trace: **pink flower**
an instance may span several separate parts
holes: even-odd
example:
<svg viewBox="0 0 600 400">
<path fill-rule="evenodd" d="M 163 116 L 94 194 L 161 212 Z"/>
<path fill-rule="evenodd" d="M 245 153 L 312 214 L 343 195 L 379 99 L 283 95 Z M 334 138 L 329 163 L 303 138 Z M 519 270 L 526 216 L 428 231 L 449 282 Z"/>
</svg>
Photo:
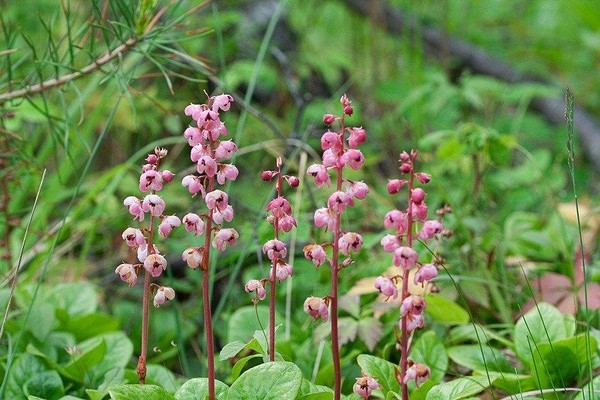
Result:
<svg viewBox="0 0 600 400">
<path fill-rule="evenodd" d="M 264 245 L 262 250 L 264 254 L 266 254 L 270 261 L 274 261 L 286 257 L 287 253 L 286 245 L 281 241 L 274 239 L 266 242 Z"/>
<path fill-rule="evenodd" d="M 270 201 L 267 206 L 266 210 L 271 211 L 274 216 L 278 218 L 281 218 L 292 213 L 291 205 L 288 200 L 281 196 L 278 196 Z"/>
<path fill-rule="evenodd" d="M 299 186 L 300 182 L 299 178 L 295 176 L 287 176 L 285 178 L 289 185 L 294 188 Z"/>
<path fill-rule="evenodd" d="M 158 308 L 161 305 L 165 303 L 169 300 L 173 300 L 175 296 L 175 293 L 173 289 L 169 287 L 166 287 L 160 286 L 157 291 L 153 300 L 153 302 L 154 306 Z"/>
<path fill-rule="evenodd" d="M 215 126 L 215 121 L 220 121 L 218 113 L 217 112 L 204 108 L 199 112 L 192 114 L 192 119 L 196 120 L 198 128 L 208 130 Z"/>
<path fill-rule="evenodd" d="M 122 237 L 126 242 L 129 247 L 137 247 L 145 244 L 145 238 L 141 230 L 139 229 L 129 227 L 122 233 Z"/>
<path fill-rule="evenodd" d="M 359 128 L 353 127 L 355 128 L 349 128 L 350 134 L 348 138 L 348 144 L 350 148 L 355 148 L 366 141 L 366 131 L 361 127 L 357 127 Z"/>
<path fill-rule="evenodd" d="M 281 282 L 288 278 L 288 277 L 293 275 L 294 270 L 292 266 L 284 262 L 278 262 L 277 264 L 276 273 L 276 277 L 279 282 Z M 269 275 L 273 280 L 273 268 L 271 268 L 270 271 Z"/>
<path fill-rule="evenodd" d="M 186 116 L 191 116 L 193 119 L 197 119 L 193 116 L 195 115 L 198 115 L 202 110 L 202 106 L 200 105 L 195 104 L 191 103 L 191 104 L 185 107 L 184 112 Z"/>
<path fill-rule="evenodd" d="M 143 173 L 140 177 L 139 183 L 139 187 L 140 191 L 145 192 L 151 190 L 157 191 L 161 190 L 163 185 L 162 176 L 158 171 L 152 169 Z"/>
<path fill-rule="evenodd" d="M 426 303 L 424 298 L 420 296 L 416 295 L 410 295 L 404 299 L 402 303 L 400 311 L 401 311 L 401 316 L 404 317 L 410 314 L 422 314 L 422 313 L 426 307 Z"/>
<path fill-rule="evenodd" d="M 216 141 L 220 136 L 227 136 L 227 131 L 226 127 L 223 122 L 219 120 L 205 125 L 205 131 L 204 129 L 203 134 L 206 140 L 212 141 Z"/>
<path fill-rule="evenodd" d="M 144 212 L 150 212 L 151 215 L 156 217 L 161 216 L 166 206 L 164 200 L 160 196 L 153 194 L 145 196 L 141 206 Z"/>
<path fill-rule="evenodd" d="M 350 251 L 358 252 L 362 246 L 363 240 L 360 234 L 353 232 L 348 232 L 341 236 L 338 242 L 339 249 L 342 254 L 348 256 Z"/>
<path fill-rule="evenodd" d="M 297 225 L 296 221 L 294 217 L 290 215 L 285 216 L 278 219 L 278 229 L 282 230 L 285 232 L 290 232 L 293 227 Z"/>
<path fill-rule="evenodd" d="M 137 249 L 137 256 L 138 260 L 142 263 L 144 263 L 148 255 L 148 246 L 149 245 L 145 244 L 140 246 Z M 154 246 L 153 244 L 153 253 L 157 254 L 159 253 L 158 249 L 155 244 Z"/>
<path fill-rule="evenodd" d="M 326 253 L 321 245 L 313 244 L 309 244 L 311 245 L 306 245 L 303 249 L 304 254 L 306 259 L 311 260 L 315 266 L 319 267 L 326 259 Z"/>
<path fill-rule="evenodd" d="M 222 164 L 219 168 L 217 174 L 217 180 L 219 184 L 224 185 L 226 180 L 234 181 L 238 176 L 238 168 L 231 164 Z"/>
<path fill-rule="evenodd" d="M 329 148 L 323 152 L 322 158 L 324 167 L 334 167 L 339 165 L 340 159 L 339 150 L 331 148 Z"/>
<path fill-rule="evenodd" d="M 226 246 L 231 246 L 235 244 L 239 236 L 236 230 L 232 228 L 228 228 L 226 229 L 222 229 L 217 232 L 212 242 L 213 247 L 220 251 L 224 250 Z"/>
<path fill-rule="evenodd" d="M 372 391 L 379 388 L 379 384 L 374 378 L 366 376 L 362 376 L 364 377 L 356 378 L 356 382 L 353 387 L 353 392 L 362 397 L 366 399 L 371 395 Z"/>
<path fill-rule="evenodd" d="M 416 204 L 421 204 L 425 197 L 425 191 L 421 188 L 414 188 L 411 192 L 411 201 Z"/>
<path fill-rule="evenodd" d="M 335 215 L 333 211 L 327 208 L 320 208 L 315 211 L 314 216 L 314 220 L 315 226 L 319 227 L 327 226 L 327 229 L 331 230 L 335 230 Z"/>
<path fill-rule="evenodd" d="M 231 222 L 234 216 L 234 211 L 231 205 L 227 205 L 227 207 L 223 210 L 222 211 L 217 208 L 213 210 L 212 217 L 213 221 L 217 224 L 222 224 L 224 220 L 228 222 Z"/>
<path fill-rule="evenodd" d="M 182 186 L 187 187 L 190 193 L 195 196 L 198 192 L 202 192 L 202 196 L 204 197 L 204 188 L 199 177 L 192 175 L 186 175 L 182 180 Z"/>
<path fill-rule="evenodd" d="M 226 94 L 222 94 L 214 97 L 213 101 L 212 110 L 217 113 L 220 108 L 223 111 L 228 111 L 230 108 L 231 103 L 235 100 L 234 99 L 231 95 Z"/>
<path fill-rule="evenodd" d="M 413 363 L 407 370 L 403 380 L 403 384 L 408 384 L 411 380 L 415 381 L 417 387 L 423 382 L 429 378 L 430 374 L 430 369 L 425 364 L 419 363 Z"/>
<path fill-rule="evenodd" d="M 393 262 L 395 266 L 404 268 L 406 270 L 410 270 L 416 263 L 418 259 L 418 255 L 415 250 L 410 247 L 402 246 L 394 250 Z"/>
<path fill-rule="evenodd" d="M 210 157 L 210 154 L 207 145 L 200 143 L 194 146 L 193 146 L 190 152 L 190 158 L 192 162 L 196 163 L 204 156 Z"/>
<path fill-rule="evenodd" d="M 423 283 L 426 281 L 429 281 L 433 279 L 438 276 L 438 271 L 437 267 L 433 264 L 425 264 L 419 267 L 414 277 L 414 284 Z"/>
<path fill-rule="evenodd" d="M 188 144 L 191 146 L 195 146 L 201 143 L 202 143 L 203 136 L 202 138 L 202 132 L 199 128 L 195 127 L 188 127 L 184 132 L 184 137 L 188 140 Z"/>
<path fill-rule="evenodd" d="M 422 221 L 427 217 L 427 212 L 428 208 L 425 202 L 423 200 L 423 202 L 416 204 L 418 203 L 413 203 L 412 212 L 413 217 L 417 220 Z"/>
<path fill-rule="evenodd" d="M 320 187 L 324 184 L 331 185 L 330 177 L 325 166 L 321 164 L 312 164 L 307 170 L 307 174 L 313 176 L 315 180 L 315 184 Z"/>
<path fill-rule="evenodd" d="M 125 263 L 118 266 L 115 271 L 120 277 L 122 281 L 126 282 L 131 288 L 135 285 L 137 281 L 137 276 L 134 265 Z"/>
<path fill-rule="evenodd" d="M 162 255 L 158 254 L 149 254 L 143 263 L 144 267 L 153 277 L 157 277 L 161 275 L 162 271 L 166 270 L 167 265 L 167 261 Z"/>
<path fill-rule="evenodd" d="M 380 243 L 383 247 L 385 252 L 392 252 L 394 251 L 401 246 L 401 242 L 397 236 L 388 234 L 381 239 Z"/>
<path fill-rule="evenodd" d="M 396 299 L 398 295 L 397 285 L 396 287 L 395 283 L 390 279 L 382 276 L 378 276 L 380 277 L 376 278 L 374 286 L 378 291 L 388 298 L 391 297 L 394 299 Z"/>
<path fill-rule="evenodd" d="M 215 159 L 220 160 L 230 159 L 233 153 L 237 151 L 238 149 L 237 145 L 233 141 L 229 140 L 220 142 L 215 151 Z"/>
<path fill-rule="evenodd" d="M 424 223 L 418 237 L 424 240 L 428 240 L 432 238 L 437 234 L 441 233 L 443 228 L 442 224 L 436 220 L 429 220 Z"/>
<path fill-rule="evenodd" d="M 228 195 L 224 192 L 220 190 L 214 190 L 214 191 L 207 193 L 205 197 L 205 201 L 208 208 L 210 210 L 217 208 L 222 211 L 226 209 L 228 205 Z"/>
<path fill-rule="evenodd" d="M 148 155 L 145 160 L 150 166 L 153 166 L 157 164 L 159 159 L 157 155 L 155 154 L 148 154 Z"/>
<path fill-rule="evenodd" d="M 173 229 L 181 225 L 181 221 L 177 216 L 173 215 L 164 218 L 158 228 L 158 232 L 161 237 L 166 238 Z"/>
<path fill-rule="evenodd" d="M 348 204 L 349 204 L 352 198 L 344 192 L 340 191 L 337 191 L 330 195 L 328 202 L 328 208 L 335 212 L 343 212 Z"/>
<path fill-rule="evenodd" d="M 256 299 L 260 300 L 264 300 L 266 296 L 266 291 L 263 284 L 260 280 L 252 279 L 251 279 L 246 283 L 245 288 L 246 293 L 256 292 Z"/>
<path fill-rule="evenodd" d="M 205 226 L 203 221 L 197 214 L 193 213 L 188 213 L 183 217 L 182 221 L 187 232 L 193 232 L 195 236 L 202 234 Z"/>
<path fill-rule="evenodd" d="M 327 125 L 330 125 L 335 121 L 336 117 L 335 115 L 329 114 L 325 114 L 323 117 L 323 123 Z"/>
<path fill-rule="evenodd" d="M 161 173 L 161 174 L 163 181 L 167 183 L 172 181 L 172 180 L 175 175 L 175 174 L 168 170 L 163 170 Z"/>
<path fill-rule="evenodd" d="M 190 268 L 195 269 L 200 266 L 203 260 L 203 256 L 204 248 L 187 248 L 182 254 L 182 259 Z"/>
<path fill-rule="evenodd" d="M 415 176 L 420 183 L 425 184 L 429 182 L 431 178 L 429 174 L 421 172 L 419 173 L 415 173 Z"/>
<path fill-rule="evenodd" d="M 348 196 L 356 198 L 360 200 L 363 200 L 366 196 L 368 194 L 369 190 L 368 185 L 361 181 L 359 182 L 354 182 L 350 183 L 350 184 L 346 190 L 346 192 Z"/>
<path fill-rule="evenodd" d="M 342 156 L 340 160 L 344 165 L 349 165 L 352 169 L 357 170 L 361 168 L 365 160 L 365 159 L 361 151 L 356 149 L 348 149 Z"/>
<path fill-rule="evenodd" d="M 140 200 L 134 196 L 129 196 L 124 199 L 123 203 L 128 209 L 130 214 L 134 216 L 134 219 L 138 219 L 140 221 L 144 221 L 144 211 L 142 208 L 142 204 Z"/>
<path fill-rule="evenodd" d="M 320 317 L 324 323 L 328 320 L 328 306 L 322 298 L 318 297 L 313 297 L 311 296 L 306 299 L 304 303 L 304 311 L 316 320 Z"/>
<path fill-rule="evenodd" d="M 340 138 L 338 133 L 327 131 L 322 135 L 321 140 L 321 146 L 324 151 L 331 148 L 337 151 L 342 150 L 342 143 L 340 142 Z"/>
<path fill-rule="evenodd" d="M 424 319 L 422 314 L 409 314 L 406 316 L 407 322 L 407 332 L 410 333 L 417 329 L 420 329 L 424 327 Z M 399 326 L 401 330 L 402 329 L 401 324 L 400 322 Z"/>
<path fill-rule="evenodd" d="M 384 219 L 384 226 L 389 229 L 394 227 L 399 235 L 405 232 L 407 228 L 408 224 L 407 217 L 406 213 L 398 210 L 392 210 L 387 213 Z"/>
<path fill-rule="evenodd" d="M 408 183 L 408 181 L 399 179 L 388 180 L 387 189 L 389 194 L 395 194 L 399 192 L 402 187 Z"/>
<path fill-rule="evenodd" d="M 215 160 L 209 156 L 205 155 L 200 158 L 197 162 L 196 167 L 197 165 L 197 173 L 204 174 L 209 177 L 213 177 L 217 172 L 218 166 Z"/>
</svg>

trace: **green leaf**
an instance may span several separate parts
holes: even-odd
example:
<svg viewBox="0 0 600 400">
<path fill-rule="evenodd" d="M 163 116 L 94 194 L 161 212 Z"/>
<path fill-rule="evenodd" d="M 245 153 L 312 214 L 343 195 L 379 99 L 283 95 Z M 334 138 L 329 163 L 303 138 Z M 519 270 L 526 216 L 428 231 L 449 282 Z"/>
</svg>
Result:
<svg viewBox="0 0 600 400">
<path fill-rule="evenodd" d="M 468 398 L 488 388 L 493 382 L 494 378 L 490 379 L 486 376 L 473 376 L 469 377 L 460 378 L 434 386 L 428 393 L 425 400 L 459 400 Z"/>
<path fill-rule="evenodd" d="M 324 393 L 332 394 L 333 390 L 327 386 L 317 385 L 306 379 L 302 379 L 302 384 L 300 390 L 298 394 L 299 398 L 304 398 L 301 396 L 306 396 L 319 394 Z"/>
<path fill-rule="evenodd" d="M 59 284 L 53 287 L 51 291 L 48 295 L 48 300 L 58 309 L 66 311 L 68 315 L 72 317 L 90 314 L 96 311 L 98 304 L 98 297 L 94 286 L 88 283 L 75 283 Z"/>
<path fill-rule="evenodd" d="M 185 382 L 175 394 L 175 400 L 203 400 L 208 399 L 208 378 L 195 378 Z M 226 400 L 229 387 L 223 382 L 216 380 L 215 383 L 215 395 L 218 400 Z"/>
<path fill-rule="evenodd" d="M 170 370 L 161 365 L 152 364 L 148 364 L 147 367 L 146 383 L 150 384 L 154 384 L 160 386 L 170 393 L 175 393 L 178 388 L 175 376 Z"/>
<path fill-rule="evenodd" d="M 243 373 L 230 387 L 228 396 L 228 400 L 266 400 L 295 399 L 302 383 L 302 372 L 295 364 L 287 362 L 269 362 L 271 363 L 262 364 Z"/>
<path fill-rule="evenodd" d="M 71 361 L 62 367 L 59 372 L 63 375 L 79 383 L 83 383 L 89 371 L 95 367 L 104 357 L 106 353 L 106 342 L 100 338 L 94 338 L 79 344 L 73 353 Z"/>
<path fill-rule="evenodd" d="M 22 354 L 17 356 L 14 362 L 7 378 L 5 395 L 7 399 L 23 399 L 27 397 L 24 389 L 25 384 L 36 375 L 41 373 L 47 369 L 42 360 L 34 355 L 28 354 Z"/>
<path fill-rule="evenodd" d="M 493 386 L 498 388 L 510 394 L 517 394 L 536 389 L 538 388 L 538 381 L 535 376 L 520 374 L 510 373 L 504 372 L 500 373 L 490 372 L 490 375 L 494 375 L 496 378 L 493 384 Z M 486 371 L 478 371 L 478 375 L 486 375 Z"/>
<path fill-rule="evenodd" d="M 104 313 L 96 312 L 95 313 L 78 316 L 61 320 L 61 330 L 72 333 L 75 338 L 80 341 L 108 332 L 115 331 L 119 328 L 119 320 Z"/>
<path fill-rule="evenodd" d="M 370 355 L 362 354 L 357 357 L 357 362 L 366 375 L 373 377 L 377 380 L 383 393 L 386 394 L 390 391 L 398 393 L 400 390 L 400 386 L 396 379 L 396 366 L 389 362 L 380 358 Z"/>
<path fill-rule="evenodd" d="M 130 339 L 121 331 L 106 334 L 101 336 L 106 346 L 106 351 L 101 361 L 95 364 L 90 371 L 93 377 L 92 381 L 100 387 L 107 387 L 113 383 L 122 383 L 122 381 L 117 381 L 122 374 L 122 371 L 129 363 L 133 354 L 133 345 Z M 109 370 L 114 372 L 109 374 Z"/>
<path fill-rule="evenodd" d="M 533 363 L 533 372 L 539 376 L 541 387 L 563 387 L 579 376 L 587 376 L 591 360 L 589 356 L 596 357 L 596 342 L 595 338 L 590 336 L 588 341 L 588 336 L 584 333 L 574 337 L 555 341 L 548 343 L 539 344 L 534 354 Z"/>
<path fill-rule="evenodd" d="M 32 376 L 25 384 L 23 388 L 27 396 L 37 396 L 42 398 L 51 400 L 60 398 L 64 393 L 64 388 L 62 380 L 59 374 L 55 371 L 43 371 Z"/>
<path fill-rule="evenodd" d="M 254 354 L 242 358 L 238 360 L 232 369 L 231 376 L 232 379 L 235 380 L 237 379 L 248 362 L 253 359 L 257 358 L 261 358 L 264 357 L 260 354 Z"/>
<path fill-rule="evenodd" d="M 566 331 L 565 320 L 559 310 L 549 304 L 542 302 L 518 320 L 515 326 L 515 335 L 514 339 L 517 354 L 521 360 L 531 367 L 533 367 L 533 357 L 536 352 L 539 345 L 545 343 L 565 339 L 567 330 Z"/>
<path fill-rule="evenodd" d="M 228 343 L 224 346 L 219 355 L 219 360 L 224 361 L 234 357 L 241 351 L 246 347 L 246 343 L 239 341 L 233 341 L 235 342 Z"/>
<path fill-rule="evenodd" d="M 159 386 L 153 385 L 129 384 L 131 385 L 123 385 L 114 387 L 109 390 L 110 397 L 114 400 L 174 400 L 173 395 L 169 393 Z"/>
<path fill-rule="evenodd" d="M 425 311 L 434 321 L 447 324 L 466 324 L 470 319 L 467 311 L 453 301 L 441 295 L 432 293 L 426 296 L 427 307 Z"/>
<path fill-rule="evenodd" d="M 256 330 L 262 330 L 257 320 L 257 313 L 254 308 L 254 306 L 248 306 L 237 309 L 229 319 L 227 341 L 228 343 L 237 341 L 241 341 L 245 343 L 252 339 Z M 266 328 L 269 320 L 269 308 L 265 306 L 258 306 L 258 315 L 263 326 Z"/>
<path fill-rule="evenodd" d="M 448 364 L 448 357 L 442 343 L 434 331 L 427 331 L 419 337 L 419 338 L 412 346 L 410 357 L 413 361 L 426 364 L 431 369 L 431 374 L 429 380 L 431 380 L 435 383 L 440 383 L 445 374 Z"/>
<path fill-rule="evenodd" d="M 497 349 L 487 345 L 484 344 L 480 345 L 464 345 L 451 347 L 447 349 L 448 355 L 454 362 L 462 366 L 475 371 L 479 370 L 484 371 L 488 370 L 502 372 L 506 372 L 510 373 L 514 371 L 514 368 L 504 356 L 502 352 Z"/>
</svg>

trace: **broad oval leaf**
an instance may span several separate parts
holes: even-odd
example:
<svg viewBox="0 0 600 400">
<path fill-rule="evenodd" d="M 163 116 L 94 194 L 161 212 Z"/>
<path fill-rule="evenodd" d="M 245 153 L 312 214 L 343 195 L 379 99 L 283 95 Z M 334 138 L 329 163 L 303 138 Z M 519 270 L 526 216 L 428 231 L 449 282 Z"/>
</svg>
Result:
<svg viewBox="0 0 600 400">
<path fill-rule="evenodd" d="M 302 373 L 298 367 L 294 364 L 289 362 L 269 362 L 271 363 L 262 364 L 246 371 L 231 385 L 228 395 L 228 400 L 270 400 L 295 399 L 302 383 Z"/>
<path fill-rule="evenodd" d="M 362 354 L 357 357 L 357 362 L 366 375 L 370 376 L 376 379 L 379 384 L 384 395 L 391 391 L 396 393 L 400 393 L 400 386 L 396 379 L 396 366 L 390 362 L 371 355 Z"/>
<path fill-rule="evenodd" d="M 427 307 L 426 310 L 427 314 L 430 315 L 433 320 L 437 322 L 449 324 L 465 324 L 469 322 L 470 318 L 467 311 L 453 301 L 442 295 L 432 293 L 427 295 L 426 296 Z"/>
<path fill-rule="evenodd" d="M 126 385 L 122 385 L 113 387 L 108 390 L 111 399 L 116 400 L 172 400 L 174 399 L 173 395 L 169 393 L 159 386 L 153 385 L 130 384 Z"/>
<path fill-rule="evenodd" d="M 509 362 L 501 351 L 485 344 L 480 345 L 468 345 L 454 346 L 447 349 L 448 355 L 455 363 L 474 371 L 493 371 L 510 373 L 514 372 L 514 368 Z"/>
<path fill-rule="evenodd" d="M 175 400 L 204 400 L 208 398 L 208 378 L 195 378 L 187 381 L 181 387 L 175 394 Z M 226 400 L 229 387 L 223 382 L 216 380 L 215 383 L 215 395 L 218 400 Z"/>
<path fill-rule="evenodd" d="M 428 393 L 425 400 L 459 400 L 466 399 L 490 387 L 494 380 L 492 377 L 489 378 L 485 376 L 475 376 L 459 378 L 451 381 L 434 386 Z"/>
<path fill-rule="evenodd" d="M 430 379 L 435 383 L 440 383 L 445 374 L 448 364 L 448 356 L 446 355 L 446 351 L 441 341 L 433 331 L 426 331 L 413 345 L 410 353 L 410 357 L 413 361 L 426 364 L 431 369 L 431 374 Z"/>
</svg>

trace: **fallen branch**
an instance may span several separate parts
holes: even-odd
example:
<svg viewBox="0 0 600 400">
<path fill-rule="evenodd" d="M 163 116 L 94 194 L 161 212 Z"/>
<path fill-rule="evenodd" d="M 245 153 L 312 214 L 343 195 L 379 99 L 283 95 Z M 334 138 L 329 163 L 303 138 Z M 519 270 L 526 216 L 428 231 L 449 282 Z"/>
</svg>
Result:
<svg viewBox="0 0 600 400">
<path fill-rule="evenodd" d="M 453 57 L 460 62 L 462 68 L 467 69 L 475 73 L 490 76 L 509 83 L 518 83 L 533 82 L 553 85 L 548 81 L 541 78 L 521 73 L 506 63 L 486 53 L 482 49 L 467 42 L 450 36 L 440 29 L 422 24 L 413 16 L 409 15 L 381 0 L 344 0 L 347 5 L 364 15 L 374 16 L 373 22 L 383 26 L 387 31 L 399 35 L 407 34 L 414 38 L 421 38 L 421 43 L 415 42 L 414 45 L 422 45 L 427 54 L 440 59 Z M 582 108 L 576 105 L 574 109 L 574 126 L 584 150 L 594 168 L 600 172 L 600 127 L 594 117 L 588 113 Z M 566 106 L 563 97 L 535 97 L 531 103 L 531 107 L 538 112 L 549 122 L 556 125 L 563 125 L 565 121 L 564 117 Z"/>
</svg>

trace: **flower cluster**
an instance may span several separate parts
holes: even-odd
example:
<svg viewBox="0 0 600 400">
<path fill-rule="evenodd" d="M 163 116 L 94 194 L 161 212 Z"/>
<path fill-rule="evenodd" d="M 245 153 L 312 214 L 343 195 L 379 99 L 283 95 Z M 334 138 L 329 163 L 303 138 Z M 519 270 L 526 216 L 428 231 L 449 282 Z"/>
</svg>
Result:
<svg viewBox="0 0 600 400">
<path fill-rule="evenodd" d="M 385 252 L 392 253 L 394 265 L 400 269 L 400 273 L 393 277 L 387 277 L 381 276 L 376 279 L 375 286 L 386 298 L 397 298 L 398 292 L 396 282 L 400 277 L 402 281 L 402 288 L 399 326 L 401 330 L 401 381 L 405 385 L 412 379 L 418 384 L 425 380 L 429 376 L 428 367 L 423 364 L 414 364 L 407 358 L 409 338 L 415 330 L 424 326 L 423 312 L 427 306 L 424 296 L 409 293 L 408 284 L 410 271 L 414 270 L 413 282 L 424 286 L 438 275 L 438 269 L 434 263 L 419 263 L 418 255 L 413 246 L 413 241 L 417 239 L 426 242 L 442 232 L 442 224 L 437 220 L 426 220 L 428 207 L 425 201 L 426 192 L 421 188 L 415 186 L 416 182 L 423 184 L 430 182 L 430 177 L 428 173 L 414 171 L 415 160 L 417 156 L 416 150 L 410 153 L 404 152 L 400 154 L 400 170 L 402 174 L 406 175 L 408 179 L 394 179 L 389 181 L 387 187 L 389 194 L 397 194 L 405 186 L 408 190 L 408 207 L 404 210 L 395 209 L 387 213 L 384 219 L 385 228 L 394 230 L 394 234 L 387 234 L 381 240 L 381 244 Z M 416 225 L 420 225 L 420 230 L 414 231 Z"/>
<path fill-rule="evenodd" d="M 354 206 L 356 200 L 363 200 L 369 191 L 368 187 L 363 181 L 354 181 L 343 178 L 343 169 L 348 167 L 354 170 L 360 170 L 365 160 L 363 154 L 357 147 L 366 141 L 366 131 L 361 127 L 345 127 L 345 117 L 353 115 L 353 108 L 349 99 L 344 95 L 340 100 L 343 111 L 341 116 L 330 114 L 325 114 L 322 121 L 327 125 L 331 125 L 338 121 L 342 125 L 339 131 L 328 130 L 321 136 L 322 163 L 316 163 L 309 166 L 306 173 L 313 177 L 316 185 L 320 187 L 325 185 L 329 187 L 332 183 L 330 172 L 335 170 L 335 191 L 329 196 L 326 207 L 317 209 L 314 214 L 314 224 L 319 227 L 333 232 L 334 238 L 333 243 L 317 244 L 310 244 L 304 247 L 304 256 L 318 267 L 326 261 L 331 265 L 333 273 L 332 279 L 337 280 L 337 273 L 340 268 L 348 266 L 352 262 L 350 254 L 359 251 L 364 243 L 360 233 L 343 231 L 340 227 L 341 214 L 348 207 Z M 311 297 L 306 300 L 304 306 L 305 311 L 315 319 L 320 317 L 323 321 L 327 320 L 327 310 L 332 298 L 329 296 L 322 299 Z M 328 259 L 326 248 L 332 248 L 332 258 Z M 338 258 L 340 253 L 346 257 L 340 264 Z M 331 295 L 337 297 L 336 293 Z"/>
<path fill-rule="evenodd" d="M 136 250 L 139 264 L 124 263 L 118 266 L 115 271 L 124 282 L 128 283 L 130 287 L 134 287 L 143 266 L 147 274 L 154 278 L 159 277 L 167 266 L 167 261 L 154 243 L 155 229 L 161 237 L 166 238 L 174 228 L 181 225 L 180 219 L 174 215 L 163 215 L 166 207 L 165 201 L 156 193 L 162 189 L 164 184 L 172 181 L 174 174 L 167 170 L 159 170 L 160 160 L 165 157 L 167 153 L 166 149 L 156 148 L 154 153 L 148 155 L 142 168 L 139 184 L 140 191 L 148 194 L 142 198 L 128 196 L 123 203 L 128 209 L 130 214 L 137 220 L 142 222 L 148 214 L 150 219 L 148 228 L 138 228 L 128 227 L 122 234 L 122 238 L 128 246 Z M 167 301 L 173 299 L 175 294 L 172 288 L 153 285 L 156 289 L 154 304 L 157 307 Z M 160 223 L 156 229 L 157 218 Z"/>
<path fill-rule="evenodd" d="M 274 171 L 267 170 L 262 172 L 261 176 L 262 180 L 267 182 L 276 179 L 276 197 L 269 202 L 266 208 L 267 214 L 267 221 L 273 226 L 274 234 L 274 239 L 268 240 L 263 246 L 263 252 L 271 262 L 271 267 L 268 280 L 274 287 L 276 280 L 282 282 L 292 275 L 294 271 L 292 266 L 285 261 L 287 254 L 287 249 L 286 244 L 279 239 L 280 232 L 290 232 L 293 227 L 297 226 L 296 220 L 292 214 L 291 206 L 288 200 L 283 196 L 282 185 L 284 180 L 292 187 L 297 187 L 299 184 L 299 180 L 296 176 L 286 175 L 282 175 L 282 162 L 281 158 L 277 158 L 276 168 L 278 169 Z M 252 278 L 244 287 L 247 293 L 255 292 L 254 302 L 262 300 L 266 297 L 266 292 L 264 286 L 265 280 L 260 281 Z"/>
<path fill-rule="evenodd" d="M 212 224 L 218 225 L 210 244 L 219 251 L 223 251 L 227 246 L 235 244 L 238 238 L 238 232 L 232 228 L 219 228 L 224 221 L 231 222 L 234 216 L 234 211 L 229 201 L 228 194 L 221 190 L 215 188 L 216 184 L 225 185 L 227 181 L 234 181 L 238 175 L 238 170 L 234 165 L 225 163 L 237 150 L 236 144 L 230 140 L 222 140 L 222 136 L 227 136 L 227 130 L 220 118 L 220 111 L 228 111 L 233 100 L 232 96 L 225 94 L 217 96 L 209 97 L 207 104 L 191 104 L 185 108 L 185 114 L 194 120 L 195 126 L 188 127 L 184 132 L 184 136 L 191 147 L 190 156 L 191 161 L 196 165 L 197 174 L 191 174 L 184 177 L 182 183 L 194 197 L 199 194 L 204 201 L 208 211 L 204 214 L 188 213 L 182 219 L 184 228 L 195 236 L 200 236 L 205 232 L 212 233 Z M 204 246 L 187 248 L 182 254 L 182 258 L 192 270 L 198 267 L 206 268 L 205 258 L 210 251 Z"/>
</svg>

